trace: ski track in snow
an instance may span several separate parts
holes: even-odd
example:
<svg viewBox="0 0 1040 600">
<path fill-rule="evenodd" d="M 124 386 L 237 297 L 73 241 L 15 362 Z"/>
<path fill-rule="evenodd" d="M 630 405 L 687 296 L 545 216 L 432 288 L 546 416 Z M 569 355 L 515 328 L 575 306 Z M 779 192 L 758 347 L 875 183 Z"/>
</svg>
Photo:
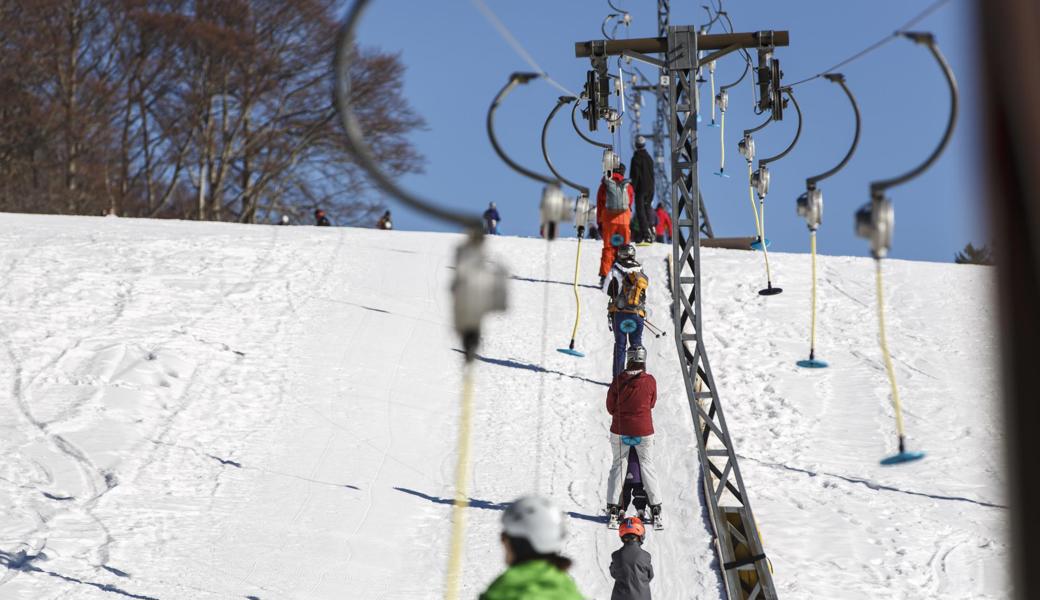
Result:
<svg viewBox="0 0 1040 600">
<path fill-rule="evenodd" d="M 442 594 L 447 561 L 462 360 L 451 324 L 451 264 L 460 235 L 22 215 L 1 215 L 0 371 L 7 379 L 0 405 L 0 599 L 435 598 Z M 821 256 L 817 352 L 832 368 L 805 372 L 793 364 L 808 354 L 809 256 L 771 253 L 776 297 L 759 297 L 765 273 L 759 253 L 704 249 L 704 322 L 708 354 L 779 592 L 785 598 L 1003 598 L 1009 594 L 996 357 L 988 268 L 885 261 L 890 344 L 906 409 L 909 446 L 929 453 L 922 462 L 886 469 L 877 460 L 894 450 L 894 419 L 877 341 L 872 263 L 862 258 Z M 604 401 L 614 343 L 604 321 L 605 298 L 595 285 L 600 243 L 584 241 L 579 292 L 584 306 L 576 344 L 584 360 L 557 353 L 568 344 L 575 310 L 572 288 L 575 242 L 493 237 L 488 252 L 510 268 L 510 311 L 488 319 L 476 371 L 473 453 L 462 596 L 475 597 L 501 571 L 500 518 L 506 503 L 526 492 L 549 494 L 570 514 L 565 554 L 575 559 L 574 576 L 587 598 L 610 597 L 609 556 L 620 544 L 602 516 L 610 453 Z M 669 249 L 660 245 L 637 251 L 651 280 L 650 320 L 667 332 L 662 338 L 643 333 L 660 394 L 654 418 L 668 529 L 649 532 L 646 546 L 655 563 L 654 598 L 722 598 L 689 409 L 676 358 L 664 259 Z"/>
</svg>

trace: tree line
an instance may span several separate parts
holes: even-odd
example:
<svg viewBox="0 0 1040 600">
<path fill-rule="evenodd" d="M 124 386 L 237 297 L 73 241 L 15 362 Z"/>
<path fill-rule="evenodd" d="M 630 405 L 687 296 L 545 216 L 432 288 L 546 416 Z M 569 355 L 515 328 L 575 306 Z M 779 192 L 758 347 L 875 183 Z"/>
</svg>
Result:
<svg viewBox="0 0 1040 600">
<path fill-rule="evenodd" d="M 379 207 L 346 151 L 331 99 L 333 43 L 337 26 L 334 0 L 0 0 L 0 211 L 79 214 L 255 222 L 270 222 L 287 213 L 297 221 L 320 205 L 342 223 L 372 222 Z M 400 94 L 404 69 L 397 55 L 362 48 L 352 69 L 352 98 L 372 149 L 386 171 L 394 175 L 421 171 L 421 158 L 407 141 L 407 135 L 425 125 Z"/>
</svg>

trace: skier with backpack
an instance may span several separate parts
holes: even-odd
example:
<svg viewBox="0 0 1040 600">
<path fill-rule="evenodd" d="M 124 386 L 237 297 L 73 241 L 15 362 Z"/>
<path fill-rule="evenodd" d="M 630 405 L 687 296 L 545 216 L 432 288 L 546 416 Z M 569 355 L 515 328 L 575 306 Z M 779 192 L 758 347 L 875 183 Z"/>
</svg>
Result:
<svg viewBox="0 0 1040 600">
<path fill-rule="evenodd" d="M 316 209 L 314 212 L 315 224 L 318 226 L 331 226 L 331 223 L 324 210 L 320 209 Z"/>
<path fill-rule="evenodd" d="M 630 244 L 624 244 L 617 249 L 617 258 L 610 270 L 610 278 L 603 282 L 603 289 L 609 297 L 608 312 L 608 327 L 615 335 L 612 377 L 617 377 L 624 367 L 624 362 L 626 347 L 641 346 L 646 311 L 645 307 L 648 279 L 635 256 L 635 248 Z"/>
<path fill-rule="evenodd" d="M 630 449 L 634 448 L 637 456 L 641 479 L 650 507 L 649 521 L 653 523 L 655 529 L 664 529 L 661 514 L 661 497 L 653 457 L 653 448 L 655 441 L 652 414 L 657 399 L 656 379 L 645 370 L 646 349 L 641 346 L 634 346 L 628 350 L 626 370 L 613 380 L 608 389 L 606 404 L 607 412 L 611 416 L 610 441 L 612 452 L 612 461 L 607 484 L 607 502 L 608 528 L 616 529 L 624 515 L 621 503 L 621 493 L 628 464 Z"/>
<path fill-rule="evenodd" d="M 611 174 L 610 178 L 604 177 L 597 192 L 597 210 L 596 219 L 603 244 L 599 273 L 601 286 L 614 262 L 617 247 L 630 242 L 631 208 L 634 202 L 634 191 L 632 185 L 625 177 L 625 166 L 621 163 Z"/>
<path fill-rule="evenodd" d="M 550 500 L 536 496 L 526 496 L 518 499 L 508 506 L 502 516 L 503 529 L 501 537 L 509 567 L 479 596 L 479 600 L 582 600 L 583 596 L 567 572 L 573 562 L 560 554 L 566 532 L 564 513 Z"/>
<path fill-rule="evenodd" d="M 654 576 L 650 554 L 642 548 L 646 528 L 639 517 L 628 517 L 623 520 L 619 528 L 619 535 L 623 543 L 623 547 L 612 553 L 609 571 L 615 581 L 610 600 L 651 600 L 651 594 L 649 584 Z"/>
</svg>

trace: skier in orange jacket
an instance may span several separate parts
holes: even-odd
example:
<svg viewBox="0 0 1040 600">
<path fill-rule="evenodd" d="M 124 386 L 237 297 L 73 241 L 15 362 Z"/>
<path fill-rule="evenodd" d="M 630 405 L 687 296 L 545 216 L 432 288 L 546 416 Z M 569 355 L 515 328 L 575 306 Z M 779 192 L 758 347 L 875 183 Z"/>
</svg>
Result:
<svg viewBox="0 0 1040 600">
<path fill-rule="evenodd" d="M 621 163 L 612 173 L 610 179 L 604 178 L 601 182 L 597 194 L 596 219 L 603 242 L 599 272 L 601 284 L 607 276 L 614 262 L 617 247 L 630 242 L 631 209 L 634 202 L 634 190 L 631 184 L 625 177 L 625 166 Z"/>
</svg>

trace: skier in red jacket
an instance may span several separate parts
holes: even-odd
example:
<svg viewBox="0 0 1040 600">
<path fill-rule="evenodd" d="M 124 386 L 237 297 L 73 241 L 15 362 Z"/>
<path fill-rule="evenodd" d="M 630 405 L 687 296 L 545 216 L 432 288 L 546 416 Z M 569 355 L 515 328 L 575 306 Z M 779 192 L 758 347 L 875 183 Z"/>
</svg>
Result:
<svg viewBox="0 0 1040 600">
<path fill-rule="evenodd" d="M 659 243 L 665 243 L 667 235 L 667 241 L 671 242 L 672 221 L 668 213 L 661 202 L 656 206 L 656 241 Z"/>
<path fill-rule="evenodd" d="M 608 480 L 607 497 L 608 527 L 615 528 L 621 517 L 620 496 L 627 467 L 629 449 L 634 446 L 638 457 L 643 485 L 649 502 L 652 517 L 656 529 L 662 529 L 660 492 L 652 455 L 654 440 L 654 430 L 651 412 L 656 403 L 656 380 L 645 371 L 646 351 L 643 346 L 634 346 L 628 349 L 626 370 L 617 376 L 609 387 L 606 402 L 607 412 L 611 415 L 610 438 L 613 459 Z"/>
</svg>

